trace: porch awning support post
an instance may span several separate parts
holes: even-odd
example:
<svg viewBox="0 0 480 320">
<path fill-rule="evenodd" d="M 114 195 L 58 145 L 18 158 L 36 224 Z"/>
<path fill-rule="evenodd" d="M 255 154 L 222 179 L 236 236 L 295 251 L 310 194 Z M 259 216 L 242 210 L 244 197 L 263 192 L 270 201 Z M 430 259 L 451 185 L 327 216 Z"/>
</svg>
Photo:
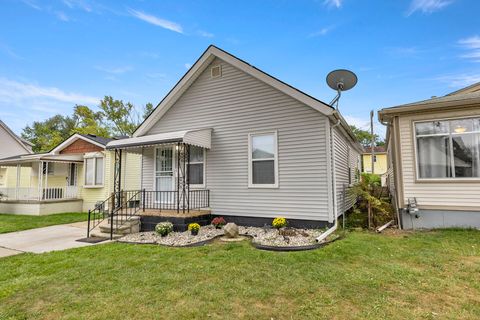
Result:
<svg viewBox="0 0 480 320">
<path fill-rule="evenodd" d="M 179 213 L 180 201 L 180 153 L 180 147 L 181 147 L 180 143 L 177 143 L 176 149 L 177 167 L 177 202 L 177 213 Z"/>
<path fill-rule="evenodd" d="M 21 165 L 19 164 L 17 164 L 16 186 L 15 197 L 18 201 L 19 197 L 19 187 L 20 183 L 21 169 Z"/>
<path fill-rule="evenodd" d="M 185 165 L 185 170 L 184 170 L 186 178 L 186 194 L 187 212 L 191 211 L 190 210 L 190 184 L 189 171 L 188 173 L 190 162 L 190 145 L 185 145 L 186 149 L 185 155 L 184 159 L 187 161 L 184 161 Z"/>
<path fill-rule="evenodd" d="M 38 200 L 42 200 L 43 196 L 43 161 L 41 161 L 39 162 L 38 173 Z"/>
<path fill-rule="evenodd" d="M 115 149 L 114 153 L 115 153 L 114 175 L 114 207 L 118 209 L 121 205 L 121 194 L 120 196 L 121 188 L 121 177 L 122 153 L 122 149 Z"/>
</svg>

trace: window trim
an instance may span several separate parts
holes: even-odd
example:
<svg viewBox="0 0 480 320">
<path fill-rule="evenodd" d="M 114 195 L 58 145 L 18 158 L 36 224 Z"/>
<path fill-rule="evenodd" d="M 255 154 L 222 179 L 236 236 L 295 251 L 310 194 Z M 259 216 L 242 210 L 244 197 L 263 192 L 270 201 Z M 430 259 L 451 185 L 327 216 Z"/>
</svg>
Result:
<svg viewBox="0 0 480 320">
<path fill-rule="evenodd" d="M 83 187 L 86 188 L 103 188 L 105 183 L 105 167 L 106 165 L 105 156 L 93 155 L 91 156 L 85 156 L 84 159 L 84 183 Z M 93 164 L 94 180 L 94 184 L 87 184 L 87 160 L 90 159 L 94 159 Z M 103 159 L 102 164 L 103 162 L 102 176 L 103 174 L 102 184 L 95 184 L 96 180 L 97 158 L 101 158 Z"/>
<path fill-rule="evenodd" d="M 203 162 L 191 162 L 189 159 L 188 164 L 188 165 L 193 164 L 198 164 L 202 163 L 203 165 L 203 184 L 189 184 L 190 188 L 197 189 L 202 189 L 206 188 L 206 160 L 207 162 L 206 153 L 206 149 L 201 147 L 198 148 L 201 148 L 203 151 Z M 187 177 L 189 174 L 189 168 L 187 165 Z M 191 145 L 190 148 L 192 147 Z"/>
<path fill-rule="evenodd" d="M 265 131 L 253 132 L 248 134 L 248 188 L 261 188 L 265 189 L 279 188 L 278 157 L 278 130 L 274 130 L 270 131 Z M 259 136 L 263 135 L 274 135 L 274 174 L 275 184 L 253 184 L 253 168 L 252 164 L 254 160 L 252 157 L 252 138 L 255 136 Z M 267 160 L 266 158 L 261 160 Z"/>
<path fill-rule="evenodd" d="M 440 121 L 452 121 L 459 120 L 476 119 L 480 118 L 477 114 L 476 116 L 465 116 L 442 118 L 437 118 L 416 120 L 412 121 L 413 142 L 414 152 L 414 162 L 415 176 L 416 182 L 448 182 L 452 183 L 473 182 L 480 182 L 480 177 L 462 177 L 458 178 L 453 176 L 446 178 L 423 178 L 419 176 L 418 147 L 418 137 L 434 137 L 447 136 L 449 139 L 449 145 L 451 154 L 450 164 L 452 172 L 452 175 L 454 175 L 454 169 L 453 145 L 452 136 L 458 136 L 468 134 L 479 134 L 480 136 L 480 131 L 476 131 L 461 133 L 451 133 L 450 122 L 449 125 L 449 133 L 426 134 L 416 135 L 416 124 L 419 123 L 431 122 Z"/>
</svg>

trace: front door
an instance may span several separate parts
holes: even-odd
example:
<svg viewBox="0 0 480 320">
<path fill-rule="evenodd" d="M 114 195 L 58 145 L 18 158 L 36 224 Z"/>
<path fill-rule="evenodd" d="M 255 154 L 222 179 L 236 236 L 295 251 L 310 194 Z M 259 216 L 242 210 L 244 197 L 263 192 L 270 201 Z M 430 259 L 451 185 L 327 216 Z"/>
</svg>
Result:
<svg viewBox="0 0 480 320">
<path fill-rule="evenodd" d="M 175 200 L 175 195 L 173 191 L 175 190 L 175 183 L 174 174 L 175 170 L 174 159 L 174 146 L 167 146 L 163 147 L 156 148 L 155 159 L 155 190 L 163 192 L 156 192 L 156 202 L 162 202 L 173 203 Z"/>
</svg>

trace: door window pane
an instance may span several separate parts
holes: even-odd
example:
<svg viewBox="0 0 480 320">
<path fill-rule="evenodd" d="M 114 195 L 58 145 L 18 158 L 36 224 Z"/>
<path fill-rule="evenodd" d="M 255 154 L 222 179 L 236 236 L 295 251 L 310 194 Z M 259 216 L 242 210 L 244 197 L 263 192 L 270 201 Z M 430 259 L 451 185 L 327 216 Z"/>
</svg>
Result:
<svg viewBox="0 0 480 320">
<path fill-rule="evenodd" d="M 431 137 L 422 137 L 417 139 L 418 151 L 418 162 L 419 178 L 446 178 L 452 176 L 451 170 L 450 159 L 449 136 L 433 136 Z"/>
<path fill-rule="evenodd" d="M 252 166 L 252 171 L 253 175 L 252 180 L 253 184 L 275 184 L 275 175 L 274 160 L 266 160 L 262 161 L 253 161 Z"/>
</svg>

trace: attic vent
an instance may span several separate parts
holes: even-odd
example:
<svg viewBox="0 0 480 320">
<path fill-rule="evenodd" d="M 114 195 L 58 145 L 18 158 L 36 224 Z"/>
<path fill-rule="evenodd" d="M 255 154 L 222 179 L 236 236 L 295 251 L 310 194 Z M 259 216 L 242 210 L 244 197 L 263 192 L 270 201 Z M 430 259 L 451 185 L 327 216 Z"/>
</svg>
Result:
<svg viewBox="0 0 480 320">
<path fill-rule="evenodd" d="M 216 65 L 211 68 L 211 77 L 214 78 L 221 77 L 222 73 L 221 65 Z"/>
</svg>

